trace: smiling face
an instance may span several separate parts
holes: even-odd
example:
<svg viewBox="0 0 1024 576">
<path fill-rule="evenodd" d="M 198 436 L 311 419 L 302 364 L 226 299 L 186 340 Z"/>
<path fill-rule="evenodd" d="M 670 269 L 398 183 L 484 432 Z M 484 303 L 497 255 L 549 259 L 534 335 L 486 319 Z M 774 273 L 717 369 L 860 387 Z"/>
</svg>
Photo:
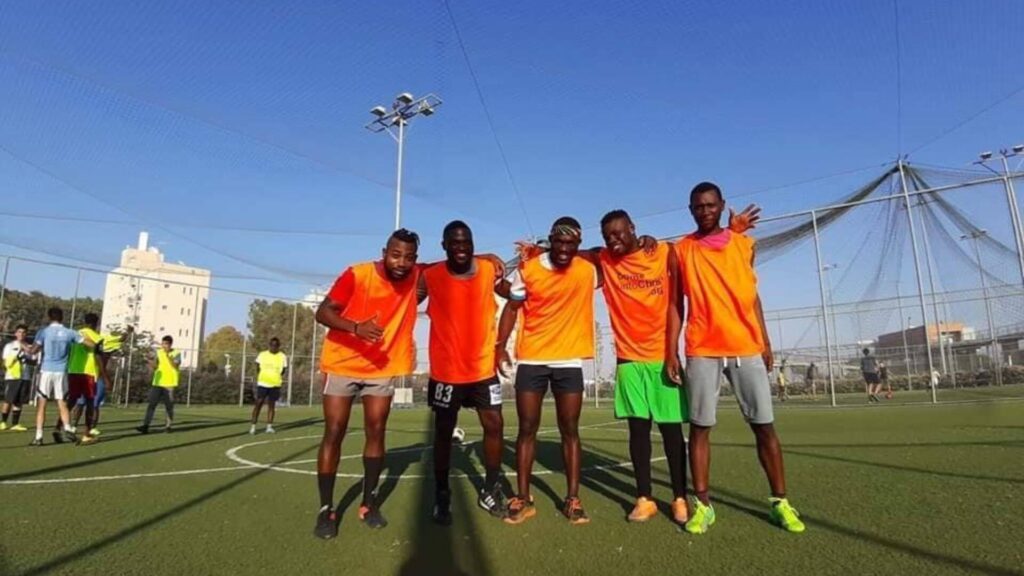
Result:
<svg viewBox="0 0 1024 576">
<path fill-rule="evenodd" d="M 453 268 L 459 269 L 463 269 L 469 266 L 474 256 L 474 245 L 471 231 L 467 228 L 456 228 L 449 231 L 442 242 L 442 246 L 445 251 L 448 264 Z"/>
<path fill-rule="evenodd" d="M 384 269 L 388 278 L 393 281 L 401 281 L 409 276 L 416 264 L 418 253 L 418 247 L 415 242 L 408 242 L 395 238 L 391 238 L 388 242 L 387 246 L 382 250 L 382 256 Z"/>
<path fill-rule="evenodd" d="M 635 232 L 635 228 L 632 222 L 628 218 L 622 217 L 612 219 L 606 222 L 602 227 L 602 235 L 607 249 L 617 258 L 630 254 L 639 249 L 639 244 Z"/>
</svg>

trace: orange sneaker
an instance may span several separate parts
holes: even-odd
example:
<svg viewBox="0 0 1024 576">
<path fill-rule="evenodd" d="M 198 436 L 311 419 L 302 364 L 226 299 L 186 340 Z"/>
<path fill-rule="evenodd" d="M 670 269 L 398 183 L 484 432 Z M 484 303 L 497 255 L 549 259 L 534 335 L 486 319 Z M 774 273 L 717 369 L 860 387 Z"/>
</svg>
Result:
<svg viewBox="0 0 1024 576">
<path fill-rule="evenodd" d="M 642 496 L 637 499 L 635 507 L 628 516 L 629 522 L 645 522 L 656 516 L 658 511 L 656 502 Z"/>
<path fill-rule="evenodd" d="M 688 507 L 687 502 L 685 498 L 676 498 L 671 504 L 673 519 L 677 524 L 684 525 L 688 522 L 689 518 Z"/>
<path fill-rule="evenodd" d="M 563 513 L 568 519 L 570 524 L 576 525 L 581 524 L 586 524 L 590 522 L 590 518 L 586 514 L 578 497 L 567 497 L 563 506 Z"/>
<path fill-rule="evenodd" d="M 515 524 L 519 524 L 536 515 L 536 510 L 532 498 L 527 498 L 516 496 L 509 500 L 506 515 L 504 519 L 504 523 Z"/>
</svg>

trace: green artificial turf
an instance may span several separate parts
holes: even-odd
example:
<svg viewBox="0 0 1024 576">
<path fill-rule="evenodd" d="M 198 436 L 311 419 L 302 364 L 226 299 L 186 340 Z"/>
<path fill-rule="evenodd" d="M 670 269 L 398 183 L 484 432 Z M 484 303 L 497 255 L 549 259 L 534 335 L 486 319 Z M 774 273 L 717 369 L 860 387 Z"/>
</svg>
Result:
<svg viewBox="0 0 1024 576">
<path fill-rule="evenodd" d="M 277 435 L 248 436 L 247 407 L 180 407 L 176 433 L 135 434 L 140 410 L 106 409 L 102 441 L 93 446 L 50 445 L 30 449 L 31 433 L 0 432 L 0 574 L 153 575 L 262 574 L 556 575 L 713 574 L 1015 574 L 1024 569 L 1020 540 L 1024 527 L 1024 401 L 898 405 L 899 398 L 881 406 L 842 408 L 788 405 L 777 409 L 777 425 L 784 447 L 791 502 L 801 511 L 809 529 L 802 535 L 787 534 L 767 522 L 767 488 L 752 446 L 752 437 L 729 398 L 723 398 L 719 427 L 713 434 L 712 492 L 719 520 L 706 536 L 682 533 L 667 517 L 670 494 L 663 458 L 654 462 L 655 494 L 665 514 L 643 525 L 624 521 L 634 496 L 625 427 L 607 408 L 584 407 L 581 433 L 585 449 L 582 499 L 592 523 L 570 527 L 557 510 L 565 489 L 553 407 L 546 405 L 536 471 L 556 471 L 534 477 L 538 516 L 520 526 L 508 526 L 478 510 L 471 480 L 453 479 L 453 527 L 435 527 L 429 520 L 433 491 L 429 449 L 431 414 L 424 409 L 394 410 L 390 422 L 383 510 L 391 525 L 372 532 L 357 521 L 361 436 L 356 430 L 346 439 L 336 497 L 345 509 L 338 539 L 320 542 L 311 533 L 318 502 L 313 461 L 322 428 L 317 408 L 280 408 Z M 461 415 L 469 444 L 456 450 L 452 472 L 480 474 L 479 429 L 474 413 Z M 506 404 L 507 470 L 512 470 L 516 413 Z M 234 448 L 237 459 L 292 471 L 242 465 L 225 454 Z M 660 437 L 654 433 L 654 456 L 661 458 Z M 50 479 L 62 482 L 35 484 L 16 483 Z"/>
</svg>

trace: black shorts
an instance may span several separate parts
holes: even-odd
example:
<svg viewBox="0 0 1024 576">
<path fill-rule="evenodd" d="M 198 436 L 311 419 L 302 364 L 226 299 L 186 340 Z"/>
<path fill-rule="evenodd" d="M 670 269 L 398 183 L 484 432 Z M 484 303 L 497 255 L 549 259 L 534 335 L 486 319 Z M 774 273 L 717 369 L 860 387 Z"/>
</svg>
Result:
<svg viewBox="0 0 1024 576">
<path fill-rule="evenodd" d="M 27 380 L 5 380 L 4 401 L 9 404 L 20 406 L 29 402 L 31 390 L 31 382 Z"/>
<path fill-rule="evenodd" d="M 569 393 L 582 393 L 584 389 L 583 368 L 575 367 L 555 368 L 545 365 L 539 365 L 519 364 L 516 369 L 515 390 L 523 392 L 535 392 L 546 393 L 549 387 L 554 394 Z"/>
<path fill-rule="evenodd" d="M 446 411 L 457 411 L 461 408 L 473 408 L 479 410 L 500 410 L 502 405 L 501 385 L 496 376 L 479 382 L 463 384 L 448 384 L 431 379 L 428 383 L 428 404 L 435 412 Z"/>
<path fill-rule="evenodd" d="M 257 386 L 256 393 L 256 400 L 263 400 L 265 399 L 276 403 L 280 397 L 281 387 L 271 387 Z"/>
<path fill-rule="evenodd" d="M 863 373 L 864 380 L 868 384 L 880 384 L 881 382 L 879 375 L 876 373 Z"/>
</svg>

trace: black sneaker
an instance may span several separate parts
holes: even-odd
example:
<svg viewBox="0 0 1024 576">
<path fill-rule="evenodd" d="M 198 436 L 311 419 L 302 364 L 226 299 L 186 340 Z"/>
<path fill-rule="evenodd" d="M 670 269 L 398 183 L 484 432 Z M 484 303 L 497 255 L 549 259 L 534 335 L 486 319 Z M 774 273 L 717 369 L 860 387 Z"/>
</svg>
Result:
<svg viewBox="0 0 1024 576">
<path fill-rule="evenodd" d="M 55 443 L 60 444 L 64 442 L 64 438 L 60 431 L 56 430 L 52 431 L 52 436 Z"/>
<path fill-rule="evenodd" d="M 507 501 L 503 492 L 500 482 L 496 482 L 490 489 L 485 488 L 480 490 L 478 497 L 478 505 L 492 516 L 498 518 L 504 518 L 507 512 Z"/>
<path fill-rule="evenodd" d="M 64 441 L 71 443 L 77 443 L 78 439 L 77 435 L 73 432 L 65 430 L 62 434 Z"/>
<path fill-rule="evenodd" d="M 338 519 L 335 511 L 332 510 L 330 506 L 323 506 L 318 513 L 314 533 L 315 536 L 322 539 L 330 539 L 336 537 L 338 533 Z"/>
<path fill-rule="evenodd" d="M 443 526 L 450 526 L 452 522 L 451 509 L 451 495 L 449 490 L 442 490 L 437 492 L 435 499 L 435 503 L 432 514 L 433 521 L 437 524 Z"/>
<path fill-rule="evenodd" d="M 44 446 L 42 438 L 35 438 L 29 445 L 35 447 L 40 446 Z"/>
<path fill-rule="evenodd" d="M 173 429 L 171 426 L 165 426 L 164 431 L 166 433 L 172 433 Z"/>
<path fill-rule="evenodd" d="M 144 434 L 148 434 L 149 432 L 149 427 L 145 425 L 142 425 L 135 428 L 139 433 Z"/>
<path fill-rule="evenodd" d="M 376 503 L 363 503 L 359 508 L 358 515 L 361 521 L 368 527 L 372 529 L 380 529 L 387 526 L 387 521 L 381 513 Z"/>
</svg>

